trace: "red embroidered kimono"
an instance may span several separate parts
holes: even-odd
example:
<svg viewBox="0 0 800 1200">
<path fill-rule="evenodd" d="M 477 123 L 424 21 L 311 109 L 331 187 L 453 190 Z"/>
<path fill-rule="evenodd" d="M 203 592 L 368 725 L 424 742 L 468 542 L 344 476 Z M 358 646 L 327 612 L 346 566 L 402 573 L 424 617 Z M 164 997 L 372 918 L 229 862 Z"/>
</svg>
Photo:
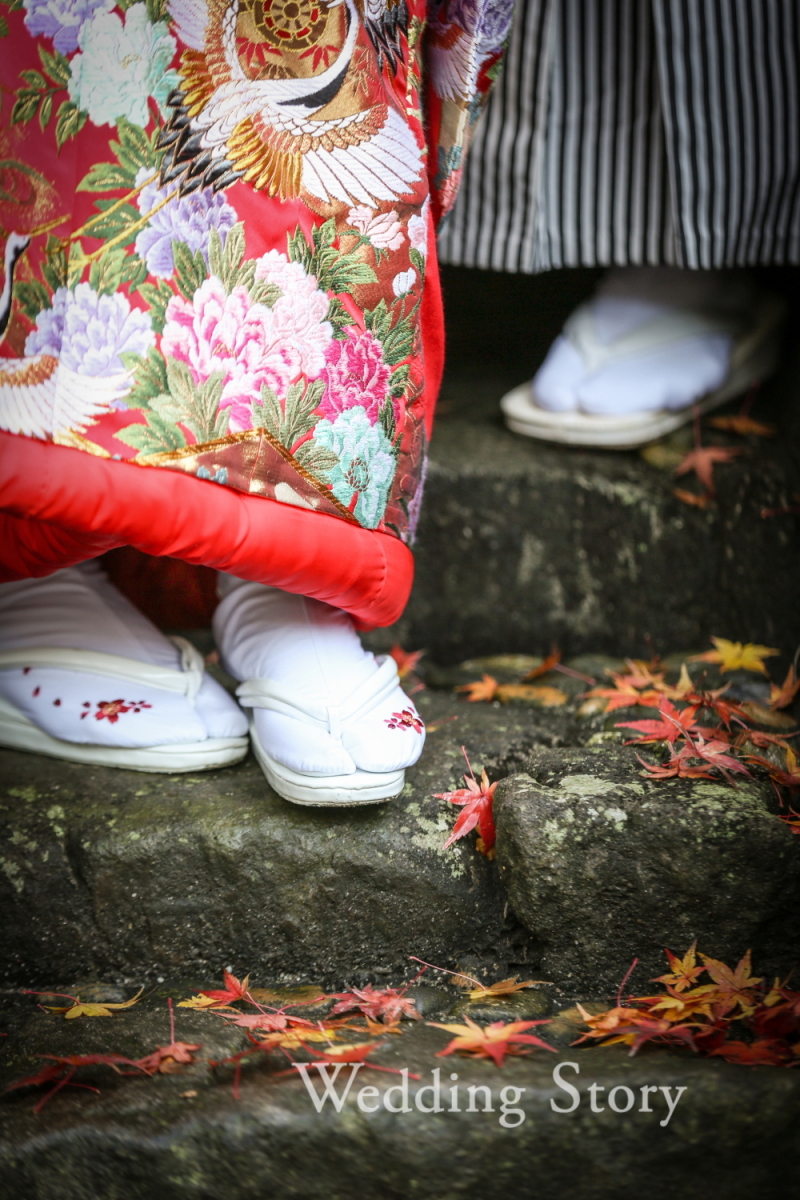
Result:
<svg viewBox="0 0 800 1200">
<path fill-rule="evenodd" d="M 5 269 L 0 315 L 0 579 L 41 575 L 122 544 L 215 567 L 341 606 L 365 624 L 389 624 L 401 613 L 412 579 L 411 540 L 421 495 L 427 439 L 442 366 L 442 318 L 433 227 L 453 201 L 468 135 L 501 58 L 510 18 L 510 0 L 459 0 L 426 10 L 423 0 L 146 0 L 115 4 L 113 0 L 0 0 L 4 28 L 0 209 Z"/>
</svg>

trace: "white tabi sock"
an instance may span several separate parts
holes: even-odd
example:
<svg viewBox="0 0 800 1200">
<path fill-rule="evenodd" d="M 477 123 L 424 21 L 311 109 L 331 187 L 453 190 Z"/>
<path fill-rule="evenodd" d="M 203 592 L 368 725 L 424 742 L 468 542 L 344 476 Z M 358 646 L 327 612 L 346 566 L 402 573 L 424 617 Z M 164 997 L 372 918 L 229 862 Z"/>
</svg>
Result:
<svg viewBox="0 0 800 1200">
<path fill-rule="evenodd" d="M 61 668 L 26 666 L 0 670 L 0 695 L 48 735 L 64 741 L 113 747 L 136 748 L 205 741 L 209 738 L 243 737 L 248 724 L 240 708 L 216 681 L 205 674 L 194 704 L 185 696 L 144 683 Z M 0 650 L 59 647 L 100 652 L 173 669 L 180 669 L 179 650 L 111 584 L 95 562 L 59 571 L 45 578 L 0 584 Z"/>
<path fill-rule="evenodd" d="M 268 679 L 312 706 L 329 707 L 342 704 L 354 690 L 379 669 L 374 656 L 363 649 L 352 622 L 345 613 L 321 602 L 224 575 L 219 577 L 222 597 L 213 621 L 215 636 L 225 666 L 238 680 Z M 287 715 L 264 708 L 254 709 L 255 731 L 264 750 L 279 763 L 302 774 L 321 776 L 344 775 L 360 770 L 380 773 L 398 770 L 417 761 L 424 745 L 424 728 L 412 702 L 399 687 L 360 721 L 343 729 L 340 740 L 324 730 Z"/>
</svg>

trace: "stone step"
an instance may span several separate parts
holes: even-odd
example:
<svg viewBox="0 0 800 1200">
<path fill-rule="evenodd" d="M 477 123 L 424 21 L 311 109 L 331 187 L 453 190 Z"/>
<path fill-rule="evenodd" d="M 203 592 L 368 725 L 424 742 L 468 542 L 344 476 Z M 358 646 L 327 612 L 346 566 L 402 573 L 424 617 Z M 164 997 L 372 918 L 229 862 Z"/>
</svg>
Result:
<svg viewBox="0 0 800 1200">
<path fill-rule="evenodd" d="M 379 1038 L 370 1059 L 380 1066 L 409 1071 L 407 1101 L 401 1076 L 360 1068 L 339 1113 L 328 1100 L 318 1113 L 306 1086 L 279 1053 L 245 1062 L 238 1100 L 232 1094 L 232 1068 L 207 1066 L 248 1046 L 241 1032 L 211 1014 L 177 1008 L 176 1038 L 199 1046 L 193 1063 L 174 1074 L 116 1076 L 106 1067 L 81 1068 L 76 1081 L 97 1086 L 100 1094 L 64 1088 L 36 1115 L 31 1111 L 45 1091 L 28 1089 L 7 1093 L 0 1103 L 0 1165 L 9 1195 L 36 1200 L 258 1200 L 274 1196 L 298 1200 L 450 1200 L 476 1196 L 547 1200 L 637 1200 L 646 1195 L 679 1195 L 686 1200 L 704 1200 L 711 1192 L 737 1200 L 793 1194 L 800 1181 L 800 1072 L 740 1067 L 678 1051 L 646 1050 L 631 1059 L 624 1048 L 570 1048 L 579 1028 L 569 1014 L 535 1030 L 560 1050 L 507 1059 L 500 1071 L 487 1061 L 438 1056 L 450 1035 L 420 1022 L 408 1022 L 400 1036 Z M 169 1042 L 165 995 L 178 999 L 188 992 L 171 984 L 109 1020 L 68 1020 L 36 1010 L 29 997 L 0 997 L 6 1041 L 0 1084 L 26 1077 L 44 1065 L 39 1055 L 120 1054 L 134 1060 Z M 311 1067 L 308 1080 L 320 1099 L 318 1072 Z M 341 1094 L 351 1072 L 345 1066 L 336 1082 Z M 442 1111 L 424 1111 L 436 1107 L 437 1068 Z M 446 1017 L 446 1000 L 433 1019 Z"/>
<path fill-rule="evenodd" d="M 496 972 L 536 971 L 570 995 L 612 993 L 635 955 L 641 961 L 631 986 L 642 988 L 662 966 L 664 945 L 682 952 L 695 937 L 706 954 L 734 962 L 752 945 L 759 973 L 787 973 L 800 952 L 795 915 L 800 894 L 800 845 L 776 814 L 776 799 L 766 779 L 745 779 L 734 788 L 708 780 L 643 780 L 641 765 L 614 725 L 648 710 L 581 716 L 582 681 L 560 675 L 566 699 L 558 708 L 469 703 L 450 692 L 427 689 L 414 696 L 431 733 L 398 801 L 364 810 L 312 810 L 288 804 L 273 794 L 252 758 L 233 769 L 189 776 L 161 776 L 78 766 L 10 751 L 0 754 L 0 902 L 5 916 L 0 933 L 2 976 L 10 985 L 54 987 L 92 978 L 150 980 L 175 973 L 217 975 L 222 965 L 335 982 L 361 972 L 370 979 L 404 970 L 411 954 L 449 968 L 468 957 Z M 443 850 L 457 810 L 434 795 L 462 785 L 464 746 L 475 771 L 498 781 L 496 863 L 474 850 L 474 834 Z"/>
<path fill-rule="evenodd" d="M 747 449 L 747 453 L 714 470 L 718 499 L 702 512 L 674 498 L 674 486 L 698 487 L 690 475 L 676 480 L 671 467 L 692 444 L 690 427 L 662 447 L 660 470 L 635 452 L 586 451 L 551 446 L 511 434 L 502 425 L 497 401 L 506 389 L 530 378 L 571 308 L 591 290 L 597 273 L 574 272 L 524 279 L 453 269 L 444 273 L 449 327 L 450 357 L 432 442 L 426 491 L 416 548 L 416 582 L 407 612 L 393 631 L 375 635 L 375 645 L 425 646 L 436 661 L 455 662 L 475 654 L 545 651 L 554 639 L 570 655 L 590 651 L 643 654 L 647 635 L 662 654 L 675 647 L 706 643 L 710 634 L 792 648 L 800 639 L 800 532 L 796 512 L 763 519 L 761 511 L 796 506 L 800 436 L 800 360 L 797 346 L 790 343 L 781 373 L 763 387 L 752 414 L 778 426 L 776 439 L 740 438 L 705 428 L 702 438 Z M 789 329 L 797 319 L 798 300 L 790 295 Z M 738 411 L 738 401 L 722 411 Z"/>
</svg>

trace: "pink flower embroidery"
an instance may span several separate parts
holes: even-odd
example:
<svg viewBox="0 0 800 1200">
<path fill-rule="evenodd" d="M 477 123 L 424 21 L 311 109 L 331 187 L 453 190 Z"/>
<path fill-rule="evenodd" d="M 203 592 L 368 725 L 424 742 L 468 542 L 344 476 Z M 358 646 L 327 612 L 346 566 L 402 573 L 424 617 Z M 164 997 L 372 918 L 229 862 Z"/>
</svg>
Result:
<svg viewBox="0 0 800 1200">
<path fill-rule="evenodd" d="M 321 413 L 332 421 L 343 411 L 358 406 L 363 408 L 370 423 L 376 424 L 380 407 L 385 400 L 390 371 L 383 358 L 382 344 L 369 332 L 362 332 L 353 325 L 345 329 L 346 338 L 332 341 L 326 351 L 326 363 L 322 376 L 325 383 L 325 389 L 319 406 Z"/>
<path fill-rule="evenodd" d="M 236 285 L 229 295 L 217 277 L 206 279 L 189 302 L 177 295 L 168 304 L 161 346 L 163 353 L 187 364 L 196 383 L 202 383 L 216 372 L 221 372 L 223 385 L 220 408 L 230 408 L 230 429 L 236 433 L 251 428 L 250 404 L 259 397 L 261 386 L 267 385 L 280 397 L 300 374 L 316 379 L 325 364 L 325 351 L 332 338 L 332 327 L 325 319 L 329 302 L 327 296 L 317 288 L 316 280 L 301 268 L 273 250 L 257 262 L 256 277 L 286 289 L 272 306 L 251 302 L 247 289 Z"/>
<path fill-rule="evenodd" d="M 422 733 L 424 729 L 424 724 L 417 714 L 411 709 L 405 709 L 399 712 L 391 714 L 391 718 L 386 719 L 386 723 L 390 729 L 402 729 L 407 728 L 412 729 L 417 733 Z"/>
<path fill-rule="evenodd" d="M 350 225 L 370 241 L 376 249 L 397 250 L 405 238 L 396 210 L 379 214 L 368 206 L 360 205 L 349 210 L 347 219 Z"/>
</svg>

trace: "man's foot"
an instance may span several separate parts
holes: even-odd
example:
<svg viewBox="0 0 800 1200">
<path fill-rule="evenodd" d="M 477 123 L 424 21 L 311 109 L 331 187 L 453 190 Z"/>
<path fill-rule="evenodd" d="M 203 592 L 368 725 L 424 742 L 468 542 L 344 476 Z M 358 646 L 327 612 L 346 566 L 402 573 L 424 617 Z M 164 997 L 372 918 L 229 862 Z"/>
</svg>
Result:
<svg viewBox="0 0 800 1200">
<path fill-rule="evenodd" d="M 215 635 L 225 667 L 244 684 L 236 691 L 242 703 L 253 710 L 251 729 L 254 750 L 273 788 L 287 799 L 303 804 L 330 805 L 373 803 L 393 798 L 403 789 L 404 769 L 418 759 L 424 743 L 424 727 L 414 706 L 399 686 L 393 660 L 381 662 L 364 650 L 348 615 L 320 602 L 226 576 L 219 577 L 222 599 L 214 618 Z"/>
<path fill-rule="evenodd" d="M 0 585 L 0 744 L 77 761 L 152 771 L 192 771 L 226 765 L 241 760 L 247 752 L 247 721 L 236 703 L 213 679 L 203 674 L 203 659 L 186 643 L 178 646 L 164 636 L 111 585 L 97 564 L 91 563 L 57 572 L 51 576 Z"/>
<path fill-rule="evenodd" d="M 782 305 L 775 297 L 759 294 L 738 272 L 693 272 L 669 268 L 630 268 L 609 273 L 593 299 L 573 312 L 532 382 L 514 389 L 500 401 L 508 426 L 515 432 L 545 440 L 578 445 L 625 448 L 643 444 L 669 432 L 691 419 L 694 407 L 705 413 L 769 375 L 776 366 Z"/>
</svg>

